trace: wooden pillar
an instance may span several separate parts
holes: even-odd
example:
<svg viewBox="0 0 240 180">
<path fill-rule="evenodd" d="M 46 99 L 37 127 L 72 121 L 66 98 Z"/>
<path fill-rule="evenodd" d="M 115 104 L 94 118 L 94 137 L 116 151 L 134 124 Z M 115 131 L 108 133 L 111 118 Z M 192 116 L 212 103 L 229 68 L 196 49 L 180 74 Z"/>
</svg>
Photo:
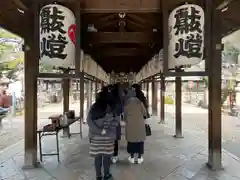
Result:
<svg viewBox="0 0 240 180">
<path fill-rule="evenodd" d="M 146 83 L 144 82 L 142 82 L 142 91 L 144 91 L 144 95 L 146 96 Z"/>
<path fill-rule="evenodd" d="M 222 23 L 221 18 L 222 14 L 221 10 L 215 10 L 215 4 L 210 0 L 207 3 L 209 9 L 208 10 L 210 15 L 208 21 L 210 21 L 207 26 L 210 33 L 209 34 L 208 41 L 209 47 L 207 47 L 207 56 L 209 77 L 208 76 L 209 82 L 209 102 L 208 111 L 209 115 L 208 138 L 209 143 L 208 146 L 208 161 L 207 166 L 214 170 L 222 169 L 222 144 L 221 139 L 222 135 L 221 128 L 222 123 L 221 120 L 221 53 L 222 49 L 221 40 L 221 27 Z"/>
<path fill-rule="evenodd" d="M 161 90 L 160 91 L 160 123 L 165 123 L 165 77 L 161 75 L 160 86 Z"/>
<path fill-rule="evenodd" d="M 85 92 L 84 90 L 85 88 L 84 78 L 84 74 L 83 70 L 80 74 L 80 116 L 81 122 L 85 123 L 86 121 L 85 117 L 84 116 L 84 107 L 85 95 L 84 91 Z"/>
<path fill-rule="evenodd" d="M 24 159 L 24 164 L 23 168 L 32 168 L 37 167 L 38 163 L 37 158 L 37 115 L 37 79 L 39 59 L 39 22 L 39 15 L 38 17 L 39 11 L 37 3 L 33 9 L 33 10 L 25 12 L 24 19 L 23 23 L 26 23 L 27 29 L 24 35 L 24 42 L 25 40 L 24 49 L 25 54 L 24 67 L 24 85 L 25 95 L 24 102 L 25 106 L 24 110 L 25 112 L 24 116 L 25 132 L 24 148 L 25 152 Z M 34 14 L 29 13 L 34 11 Z"/>
<path fill-rule="evenodd" d="M 64 113 L 69 111 L 69 100 L 70 84 L 70 79 L 68 78 L 65 78 L 63 79 L 62 80 L 63 97 L 63 115 Z M 65 127 L 67 128 L 63 128 L 63 133 L 62 137 L 70 137 L 70 131 L 69 127 Z M 69 72 L 64 72 L 67 73 Z"/>
<path fill-rule="evenodd" d="M 153 77 L 152 84 L 152 90 L 151 88 L 152 92 L 152 115 L 157 115 L 157 101 L 158 103 L 157 96 L 157 85 Z"/>
<path fill-rule="evenodd" d="M 78 90 L 80 85 L 80 136 L 82 139 L 82 125 L 84 114 L 84 74 L 82 65 L 83 60 L 81 54 L 81 4 L 79 0 L 76 0 L 74 3 L 74 7 L 75 7 L 74 11 L 76 19 L 76 34 L 75 39 L 76 43 L 75 48 L 76 48 L 75 53 L 75 74 L 80 80 L 79 84 L 78 86 L 78 81 L 76 81 L 77 90 Z"/>
<path fill-rule="evenodd" d="M 95 84 L 95 101 L 96 101 L 98 90 L 98 81 L 96 79 Z"/>
<path fill-rule="evenodd" d="M 147 104 L 149 104 L 149 82 L 147 80 L 146 85 L 146 94 Z"/>
<path fill-rule="evenodd" d="M 101 82 L 99 80 L 98 85 L 98 90 L 101 90 L 102 86 L 101 87 Z"/>
<path fill-rule="evenodd" d="M 182 131 L 182 86 L 181 77 L 176 77 L 175 82 L 175 94 L 176 92 L 175 97 L 175 133 L 174 137 L 179 138 L 183 138 Z M 181 69 L 176 69 L 177 72 L 181 71 L 179 70 Z"/>
<path fill-rule="evenodd" d="M 79 85 L 79 81 L 76 81 L 76 90 L 79 91 L 80 90 Z"/>
<path fill-rule="evenodd" d="M 88 95 L 87 104 L 87 113 L 90 109 L 92 104 L 92 82 L 93 81 L 89 80 L 87 86 L 87 97 Z"/>
</svg>

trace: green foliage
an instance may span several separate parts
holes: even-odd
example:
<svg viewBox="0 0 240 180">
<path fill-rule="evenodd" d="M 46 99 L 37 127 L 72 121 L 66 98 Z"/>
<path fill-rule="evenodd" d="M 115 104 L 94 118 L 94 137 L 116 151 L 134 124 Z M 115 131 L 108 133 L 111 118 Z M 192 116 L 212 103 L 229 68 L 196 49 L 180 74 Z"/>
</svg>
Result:
<svg viewBox="0 0 240 180">
<path fill-rule="evenodd" d="M 1 54 L 5 52 L 5 51 L 12 50 L 13 46 L 5 43 L 0 43 L 0 52 Z"/>
<path fill-rule="evenodd" d="M 48 73 L 46 72 L 50 73 L 48 72 L 53 72 L 54 70 L 52 66 L 49 66 L 45 64 L 40 61 L 39 64 L 39 72 L 42 73 Z"/>
<path fill-rule="evenodd" d="M 174 104 L 174 102 L 172 98 L 173 97 L 167 96 L 165 96 L 165 104 Z"/>
<path fill-rule="evenodd" d="M 10 32 L 7 31 L 3 29 L 0 29 L 0 37 L 2 37 L 12 39 L 18 39 L 21 38 L 15 35 Z"/>
<path fill-rule="evenodd" d="M 238 63 L 236 62 L 235 62 L 240 54 L 240 49 L 239 49 L 231 43 L 230 42 L 226 42 L 225 44 L 224 42 L 224 50 L 222 52 L 222 60 L 227 62 L 234 63 Z"/>
<path fill-rule="evenodd" d="M 14 50 L 15 46 L 13 44 L 2 41 L 0 44 L 0 77 L 4 77 L 3 76 L 13 81 L 16 80 L 17 76 L 17 72 L 22 69 L 20 68 L 19 70 L 19 65 L 23 63 L 24 61 L 23 57 L 19 56 L 19 53 L 16 53 Z M 9 39 L 15 40 L 19 39 L 19 37 L 5 30 L 1 29 L 0 30 L 0 38 L 8 40 Z M 12 59 L 9 59 L 10 58 Z"/>
<path fill-rule="evenodd" d="M 16 69 L 18 66 L 19 65 L 24 63 L 24 59 L 22 58 L 17 58 L 13 60 L 6 63 L 7 68 L 10 69 Z"/>
<path fill-rule="evenodd" d="M 208 78 L 206 77 L 201 77 L 200 79 L 204 82 L 206 88 L 208 85 Z"/>
<path fill-rule="evenodd" d="M 240 50 L 233 45 L 233 44 L 229 42 L 225 42 L 227 43 L 224 43 L 224 47 L 223 54 L 224 56 L 239 55 L 240 54 Z"/>
</svg>

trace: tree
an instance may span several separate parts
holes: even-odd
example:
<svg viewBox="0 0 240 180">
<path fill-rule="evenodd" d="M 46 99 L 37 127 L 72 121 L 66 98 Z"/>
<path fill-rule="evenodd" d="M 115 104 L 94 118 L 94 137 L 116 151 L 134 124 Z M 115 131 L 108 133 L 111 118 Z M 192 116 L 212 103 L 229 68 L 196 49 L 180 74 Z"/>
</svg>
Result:
<svg viewBox="0 0 240 180">
<path fill-rule="evenodd" d="M 22 70 L 24 68 L 21 66 L 23 63 L 23 53 L 21 52 L 17 52 L 17 48 L 18 50 L 21 49 L 17 47 L 21 46 L 22 42 L 21 38 L 9 32 L 2 29 L 0 29 L 0 78 L 5 77 L 12 81 L 18 80 L 17 79 L 17 72 Z"/>
<path fill-rule="evenodd" d="M 235 46 L 231 43 L 229 42 L 225 42 L 224 45 L 224 50 L 222 52 L 222 61 L 228 63 L 232 64 L 236 64 L 239 62 L 236 62 L 238 57 L 240 54 L 240 50 Z"/>
</svg>

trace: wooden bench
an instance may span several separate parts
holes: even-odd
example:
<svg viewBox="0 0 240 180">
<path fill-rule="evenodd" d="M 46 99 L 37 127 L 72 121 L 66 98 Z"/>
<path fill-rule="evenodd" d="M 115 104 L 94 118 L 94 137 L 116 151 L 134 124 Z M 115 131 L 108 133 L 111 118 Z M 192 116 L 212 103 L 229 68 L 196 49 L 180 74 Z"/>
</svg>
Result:
<svg viewBox="0 0 240 180">
<path fill-rule="evenodd" d="M 68 119 L 68 124 L 65 126 L 57 126 L 53 125 L 52 128 L 47 128 L 49 129 L 43 128 L 42 128 L 38 130 L 37 129 L 37 133 L 39 138 L 39 145 L 40 161 L 42 161 L 44 155 L 45 156 L 57 156 L 58 162 L 60 162 L 59 141 L 59 135 L 58 137 L 59 132 L 65 128 L 69 127 L 70 126 L 74 123 L 80 120 L 80 119 L 81 118 L 77 117 L 73 119 Z M 42 150 L 42 138 L 45 136 L 53 136 L 53 134 L 56 138 L 56 148 L 57 148 L 55 153 L 43 153 Z M 53 120 L 52 121 L 56 120 L 57 116 L 52 116 L 48 118 Z M 80 134 L 82 138 L 82 132 L 81 125 L 80 126 L 80 133 L 73 133 L 76 134 Z M 51 123 L 56 123 L 54 122 L 53 122 Z M 69 137 L 70 139 L 70 134 Z M 81 124 L 81 122 L 79 123 Z"/>
</svg>

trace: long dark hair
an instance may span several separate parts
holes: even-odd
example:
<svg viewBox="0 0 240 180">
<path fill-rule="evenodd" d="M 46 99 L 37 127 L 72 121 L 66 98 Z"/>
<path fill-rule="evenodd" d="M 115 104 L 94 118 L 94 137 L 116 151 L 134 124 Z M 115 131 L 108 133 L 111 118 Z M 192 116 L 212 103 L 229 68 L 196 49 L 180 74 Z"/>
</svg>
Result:
<svg viewBox="0 0 240 180">
<path fill-rule="evenodd" d="M 107 96 L 107 92 L 102 91 L 100 92 L 99 92 L 98 96 L 95 102 L 92 106 L 91 111 L 92 119 L 95 120 L 101 118 L 105 116 L 108 105 L 106 98 Z"/>
</svg>

